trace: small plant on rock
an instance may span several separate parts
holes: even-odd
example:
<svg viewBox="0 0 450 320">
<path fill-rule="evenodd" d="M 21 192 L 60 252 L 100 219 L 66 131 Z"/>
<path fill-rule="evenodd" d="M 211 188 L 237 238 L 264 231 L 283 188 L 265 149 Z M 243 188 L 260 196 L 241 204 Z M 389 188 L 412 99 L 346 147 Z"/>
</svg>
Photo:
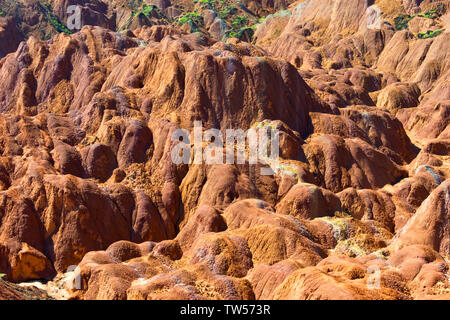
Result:
<svg viewBox="0 0 450 320">
<path fill-rule="evenodd" d="M 430 10 L 426 12 L 422 14 L 422 13 L 417 15 L 420 17 L 424 17 L 430 19 L 434 19 L 438 17 L 437 11 L 435 10 Z"/>
<path fill-rule="evenodd" d="M 415 16 L 407 15 L 400 15 L 394 19 L 395 25 L 395 29 L 398 31 L 406 29 L 408 29 L 408 25 L 409 21 Z"/>
<path fill-rule="evenodd" d="M 435 37 L 441 34 L 444 30 L 442 29 L 438 29 L 434 31 L 430 30 L 426 31 L 428 32 L 423 33 L 419 33 L 417 36 L 418 39 L 426 39 Z"/>
<path fill-rule="evenodd" d="M 232 23 L 232 26 L 235 27 L 240 27 L 244 26 L 247 22 L 247 18 L 245 16 L 241 16 L 239 15 L 235 17 Z"/>
</svg>

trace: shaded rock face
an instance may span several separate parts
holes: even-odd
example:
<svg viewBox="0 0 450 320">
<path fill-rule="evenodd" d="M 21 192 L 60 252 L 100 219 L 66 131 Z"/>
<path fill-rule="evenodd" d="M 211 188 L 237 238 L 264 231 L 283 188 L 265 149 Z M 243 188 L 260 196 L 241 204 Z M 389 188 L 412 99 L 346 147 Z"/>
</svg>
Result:
<svg viewBox="0 0 450 320">
<path fill-rule="evenodd" d="M 100 144 L 94 144 L 81 150 L 81 154 L 83 161 L 85 171 L 88 177 L 95 178 L 102 182 L 106 181 L 112 174 L 113 170 L 117 167 L 117 162 L 114 154 L 112 150 L 107 146 Z"/>
<path fill-rule="evenodd" d="M 7 54 L 15 51 L 19 44 L 22 39 L 20 34 L 17 29 L 16 24 L 14 19 L 9 17 L 0 17 L 0 40 L 2 44 L 0 51 L 0 59 L 4 57 Z"/>
<path fill-rule="evenodd" d="M 186 8 L 198 8 L 204 17 L 197 33 L 186 33 L 187 27 L 162 21 L 176 17 L 177 1 L 153 1 L 152 13 L 132 15 L 130 9 L 111 1 L 52 1 L 58 17 L 65 19 L 67 5 L 79 4 L 87 22 L 99 21 L 73 34 L 59 34 L 46 41 L 31 37 L 13 47 L 0 48 L 0 122 L 0 273 L 5 274 L 0 283 L 0 299 L 68 298 L 81 299 L 442 299 L 450 296 L 449 269 L 450 104 L 448 31 L 423 40 L 417 36 L 423 26 L 442 28 L 446 6 L 433 17 L 424 25 L 414 21 L 407 30 L 395 30 L 394 17 L 431 8 L 440 1 L 352 1 L 348 0 L 272 1 L 243 1 L 236 12 L 268 17 L 257 25 L 253 43 L 227 37 L 230 18 L 200 4 L 185 2 Z M 267 157 L 259 163 L 179 163 L 172 160 L 181 144 L 195 156 L 194 123 L 201 121 L 204 135 L 212 128 L 223 134 L 229 129 L 279 130 L 279 161 Z M 380 29 L 368 28 L 366 9 L 375 3 L 383 12 Z M 0 18 L 0 38 L 15 42 L 14 24 L 9 18 Z M 218 143 L 215 139 L 204 138 L 200 145 L 206 150 L 228 156 L 231 151 Z M 45 281 L 38 288 L 11 284 L 33 280 Z M 189 142 L 180 139 L 179 129 L 188 130 Z M 112 30 L 127 23 L 123 33 Z M 376 276 L 379 286 L 370 286 Z M 260 130 L 254 139 L 263 139 Z"/>
</svg>

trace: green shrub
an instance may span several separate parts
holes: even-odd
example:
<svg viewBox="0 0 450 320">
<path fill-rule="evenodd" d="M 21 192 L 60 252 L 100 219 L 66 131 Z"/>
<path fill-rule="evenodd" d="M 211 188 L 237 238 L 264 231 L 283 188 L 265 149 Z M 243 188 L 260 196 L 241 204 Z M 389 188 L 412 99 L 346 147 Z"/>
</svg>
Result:
<svg viewBox="0 0 450 320">
<path fill-rule="evenodd" d="M 247 22 L 247 18 L 244 16 L 243 16 L 237 15 L 232 22 L 232 26 L 235 27 L 240 27 L 244 26 Z"/>
<path fill-rule="evenodd" d="M 149 16 L 154 9 L 155 11 L 155 6 L 144 5 L 144 7 L 142 11 L 142 12 L 145 16 Z"/>
<path fill-rule="evenodd" d="M 409 21 L 415 16 L 407 15 L 400 15 L 394 19 L 395 25 L 395 29 L 399 31 L 400 30 L 407 29 L 408 27 L 408 25 Z"/>
<path fill-rule="evenodd" d="M 211 9 L 211 8 L 215 7 L 216 3 L 216 0 L 194 0 L 194 3 L 198 3 L 202 4 Z"/>
<path fill-rule="evenodd" d="M 423 17 L 431 19 L 434 19 L 438 17 L 437 12 L 436 10 L 430 10 L 428 11 L 423 14 L 418 14 L 419 17 Z"/>
<path fill-rule="evenodd" d="M 143 15 L 148 18 L 152 13 L 152 12 L 156 12 L 157 16 L 159 17 L 167 22 L 167 18 L 161 11 L 157 6 L 144 4 L 141 8 L 137 8 L 137 10 L 132 12 L 130 17 L 119 30 L 119 31 L 123 31 L 127 29 L 131 24 L 133 20 L 136 16 Z"/>
<path fill-rule="evenodd" d="M 441 34 L 444 30 L 442 29 L 438 29 L 434 31 L 430 30 L 426 31 L 428 32 L 423 33 L 419 33 L 417 36 L 418 39 L 426 39 L 435 37 Z"/>
<path fill-rule="evenodd" d="M 395 25 L 395 29 L 398 30 L 408 29 L 408 25 L 409 21 L 415 17 L 417 15 L 399 15 L 394 19 Z M 431 19 L 435 19 L 439 17 L 439 14 L 437 10 L 430 10 L 426 12 L 418 14 L 417 16 Z"/>
<path fill-rule="evenodd" d="M 179 25 L 183 25 L 187 23 L 190 24 L 195 30 L 197 25 L 203 25 L 203 18 L 200 14 L 195 11 L 193 12 L 186 12 L 176 19 L 176 21 Z"/>
<path fill-rule="evenodd" d="M 237 30 L 230 30 L 226 32 L 226 37 L 229 38 L 236 38 L 241 39 L 245 36 L 243 35 L 247 35 L 250 40 L 253 37 L 254 33 L 254 28 L 252 27 L 243 27 Z"/>
<path fill-rule="evenodd" d="M 46 19 L 52 26 L 57 32 L 62 32 L 68 34 L 72 34 L 73 32 L 65 26 L 53 12 L 51 7 L 49 3 L 45 2 L 41 2 L 43 3 L 39 3 L 39 6 Z"/>
<path fill-rule="evenodd" d="M 237 10 L 237 8 L 236 7 L 232 5 L 229 5 L 227 6 L 219 12 L 219 14 L 220 18 L 225 19 L 230 15 L 234 14 Z"/>
</svg>

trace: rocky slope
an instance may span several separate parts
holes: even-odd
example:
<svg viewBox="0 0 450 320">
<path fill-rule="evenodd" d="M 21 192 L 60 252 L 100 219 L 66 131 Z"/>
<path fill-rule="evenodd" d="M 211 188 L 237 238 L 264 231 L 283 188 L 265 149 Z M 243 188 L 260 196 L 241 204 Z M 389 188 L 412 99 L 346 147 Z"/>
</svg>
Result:
<svg viewBox="0 0 450 320">
<path fill-rule="evenodd" d="M 136 2 L 98 1 L 5 2 L 20 14 L 15 16 L 3 8 L 0 26 L 0 138 L 0 272 L 6 274 L 0 284 L 0 299 L 46 298 L 69 299 L 450 299 L 450 151 L 450 43 L 448 1 L 367 1 L 363 0 L 243 1 L 237 12 L 224 12 L 228 1 L 160 1 L 136 8 Z M 280 162 L 271 165 L 274 175 L 261 175 L 262 164 L 175 164 L 170 156 L 179 143 L 172 138 L 178 128 L 192 130 L 196 121 L 201 121 L 204 129 L 277 128 L 280 133 Z M 79 32 L 58 32 L 44 15 L 29 8 L 48 5 L 60 21 L 65 21 L 66 7 L 72 4 L 82 5 L 86 24 Z M 381 11 L 380 29 L 367 28 L 371 4 Z M 45 38 L 36 34 L 48 29 Z M 19 290 L 32 290 L 31 296 Z"/>
<path fill-rule="evenodd" d="M 0 58 L 15 50 L 20 41 L 33 37 L 43 40 L 48 40 L 59 33 L 73 34 L 85 25 L 95 25 L 117 32 L 124 33 L 135 30 L 143 26 L 163 25 L 176 27 L 186 32 L 198 32 L 211 37 L 216 40 L 220 40 L 235 37 L 248 41 L 252 39 L 256 27 L 267 15 L 286 8 L 294 0 L 260 1 L 210 0 L 116 0 L 51 0 L 47 1 L 35 0 L 0 0 L 0 38 L 8 43 L 0 51 Z M 79 13 L 78 20 L 74 13 Z"/>
</svg>

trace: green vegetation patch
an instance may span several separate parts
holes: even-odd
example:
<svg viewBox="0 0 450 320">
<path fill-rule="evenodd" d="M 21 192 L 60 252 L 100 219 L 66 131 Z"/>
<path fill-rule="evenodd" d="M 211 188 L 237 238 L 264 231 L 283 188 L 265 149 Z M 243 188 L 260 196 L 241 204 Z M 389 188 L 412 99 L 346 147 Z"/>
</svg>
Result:
<svg viewBox="0 0 450 320">
<path fill-rule="evenodd" d="M 139 8 L 135 2 L 134 1 L 131 5 L 131 6 L 134 10 L 132 12 L 130 17 L 119 30 L 119 31 L 123 31 L 127 29 L 131 24 L 132 23 L 134 18 L 140 16 L 138 15 L 142 15 L 146 17 L 151 17 L 156 12 L 156 16 L 161 18 L 162 19 L 167 22 L 167 18 L 162 12 L 156 5 L 150 5 L 144 4 L 140 7 Z"/>
<path fill-rule="evenodd" d="M 230 16 L 235 14 L 238 10 L 234 5 L 228 5 L 223 8 L 223 9 L 219 11 L 219 14 L 220 18 L 225 19 L 226 19 Z"/>
<path fill-rule="evenodd" d="M 73 33 L 67 26 L 62 23 L 59 19 L 53 12 L 51 6 L 48 2 L 40 2 L 42 3 L 38 3 L 41 11 L 44 15 L 46 19 L 52 26 L 56 31 L 62 33 L 71 34 Z"/>
<path fill-rule="evenodd" d="M 434 31 L 430 30 L 426 31 L 428 32 L 423 33 L 419 33 L 417 36 L 418 39 L 424 39 L 433 38 L 441 34 L 444 30 L 445 29 L 439 29 Z"/>
<path fill-rule="evenodd" d="M 408 29 L 408 24 L 410 20 L 417 16 L 420 17 L 431 19 L 436 19 L 443 14 L 438 10 L 430 10 L 426 12 L 418 14 L 419 15 L 402 15 L 404 14 L 397 16 L 394 20 L 395 24 L 395 28 L 397 31 L 401 30 Z"/>
<path fill-rule="evenodd" d="M 192 12 L 186 12 L 176 19 L 176 21 L 179 25 L 183 25 L 187 23 L 193 23 L 197 25 L 202 25 L 203 23 L 203 16 L 196 11 Z"/>
<path fill-rule="evenodd" d="M 193 0 L 194 3 L 198 3 L 202 4 L 206 7 L 210 9 L 214 9 L 217 4 L 216 0 Z"/>
<path fill-rule="evenodd" d="M 408 29 L 408 24 L 411 19 L 415 17 L 414 16 L 408 15 L 400 15 L 394 19 L 395 25 L 395 29 L 398 31 L 406 29 Z"/>
<path fill-rule="evenodd" d="M 239 13 L 240 11 L 239 7 L 244 7 L 239 1 L 235 2 L 228 0 L 193 0 L 195 4 L 200 4 L 202 8 L 210 9 L 216 13 L 218 17 L 225 22 L 227 29 L 225 32 L 225 38 L 231 38 L 235 37 L 247 41 L 251 41 L 258 23 L 264 22 L 264 18 L 259 18 L 244 8 L 242 9 L 244 13 Z M 175 18 L 175 22 L 179 25 L 189 24 L 191 27 L 191 32 L 196 32 L 200 31 L 199 28 L 204 26 L 203 17 L 197 12 L 199 8 L 191 12 L 183 12 L 179 17 Z"/>
<path fill-rule="evenodd" d="M 150 16 L 153 12 L 155 12 L 160 16 L 164 16 L 162 12 L 160 10 L 156 5 L 150 5 L 144 4 L 142 10 L 138 12 L 138 14 L 141 13 L 145 15 L 146 17 Z"/>
<path fill-rule="evenodd" d="M 247 23 L 247 17 L 239 15 L 233 19 L 232 23 L 231 23 L 233 27 L 240 27 L 238 28 L 245 26 Z"/>
<path fill-rule="evenodd" d="M 184 13 L 180 16 L 175 19 L 176 23 L 181 26 L 182 25 L 187 24 L 191 27 L 191 32 L 198 32 L 199 30 L 198 26 L 203 26 L 204 22 L 203 21 L 203 16 L 196 11 L 198 10 L 196 10 L 192 12 L 186 12 Z"/>
<path fill-rule="evenodd" d="M 254 29 L 252 25 L 251 27 L 243 27 L 238 30 L 230 30 L 226 32 L 226 37 L 231 38 L 235 38 L 242 39 L 245 37 L 249 38 L 247 39 L 252 39 L 254 33 Z"/>
<path fill-rule="evenodd" d="M 430 19 L 434 19 L 438 18 L 438 14 L 436 10 L 430 10 L 426 12 L 422 14 L 422 13 L 417 15 L 420 17 L 424 17 Z"/>
</svg>

